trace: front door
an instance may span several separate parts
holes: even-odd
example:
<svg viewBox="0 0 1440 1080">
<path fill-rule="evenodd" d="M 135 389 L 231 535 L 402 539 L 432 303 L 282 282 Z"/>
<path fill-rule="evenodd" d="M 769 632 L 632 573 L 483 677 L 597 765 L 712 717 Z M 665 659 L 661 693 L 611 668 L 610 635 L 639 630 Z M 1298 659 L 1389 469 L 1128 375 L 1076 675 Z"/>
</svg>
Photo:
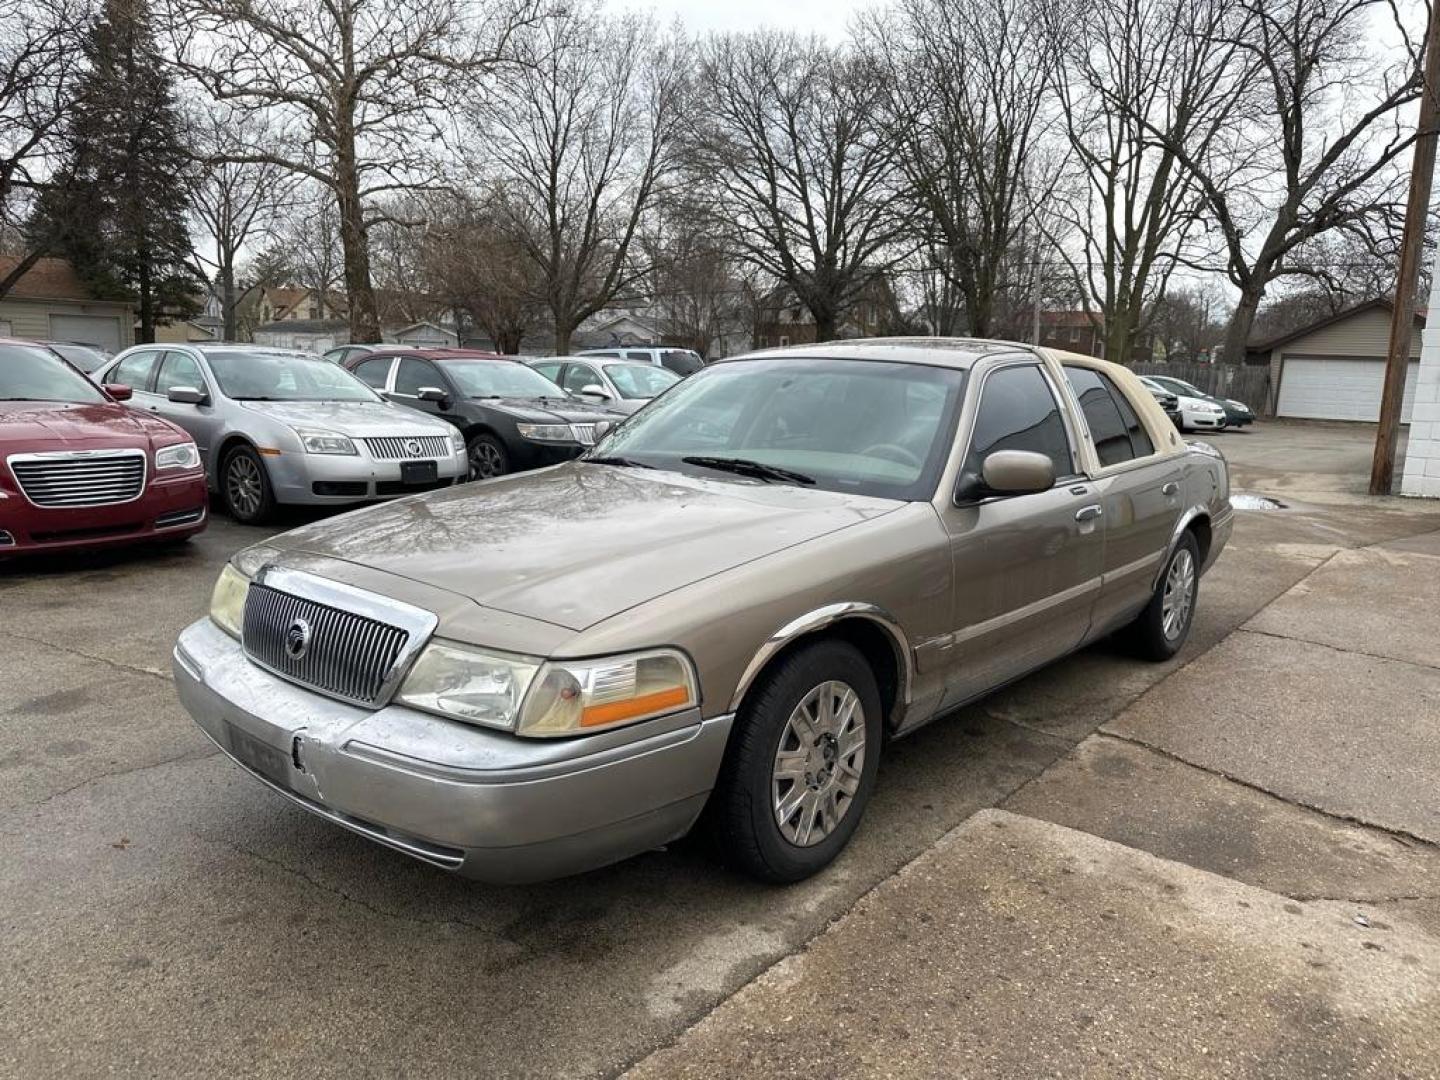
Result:
<svg viewBox="0 0 1440 1080">
<path fill-rule="evenodd" d="M 223 425 L 216 415 L 213 400 L 201 405 L 170 401 L 168 397 L 170 389 L 180 387 L 197 389 L 209 395 L 213 394 L 197 360 L 187 353 L 173 350 L 164 352 L 155 379 L 154 392 L 150 405 L 153 411 L 183 428 L 195 439 L 202 461 L 210 462 L 210 453 Z"/>
<path fill-rule="evenodd" d="M 1066 423 L 1049 376 L 1038 362 L 1030 361 L 999 366 L 982 375 L 979 401 L 963 474 L 979 474 L 986 456 L 1000 450 L 1026 450 L 1050 456 L 1058 479 L 1047 491 L 1015 496 L 986 496 L 983 492 L 967 494 L 943 512 L 952 552 L 954 592 L 945 707 L 962 703 L 1077 648 L 1086 635 L 1102 579 L 1105 537 L 1103 518 L 1094 484 L 1082 475 L 1076 448 L 1077 434 Z"/>
</svg>

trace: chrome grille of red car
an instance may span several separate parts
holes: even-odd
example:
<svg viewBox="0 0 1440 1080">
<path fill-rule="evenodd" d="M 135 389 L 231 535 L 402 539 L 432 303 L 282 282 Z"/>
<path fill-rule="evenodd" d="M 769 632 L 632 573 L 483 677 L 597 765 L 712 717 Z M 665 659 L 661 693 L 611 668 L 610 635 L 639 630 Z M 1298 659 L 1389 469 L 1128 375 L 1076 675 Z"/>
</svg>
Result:
<svg viewBox="0 0 1440 1080">
<path fill-rule="evenodd" d="M 129 450 L 45 453 L 13 455 L 7 461 L 23 494 L 34 506 L 48 508 L 84 508 L 127 503 L 138 499 L 143 492 L 146 477 L 147 455 L 142 449 Z"/>
</svg>

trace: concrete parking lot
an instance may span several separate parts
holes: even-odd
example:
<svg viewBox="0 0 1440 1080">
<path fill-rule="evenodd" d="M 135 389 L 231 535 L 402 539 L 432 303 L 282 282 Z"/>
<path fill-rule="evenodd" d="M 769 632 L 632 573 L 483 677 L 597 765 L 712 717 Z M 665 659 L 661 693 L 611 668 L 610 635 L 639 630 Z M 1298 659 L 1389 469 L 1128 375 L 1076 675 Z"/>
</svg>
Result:
<svg viewBox="0 0 1440 1080">
<path fill-rule="evenodd" d="M 727 874 L 690 843 L 571 880 L 522 888 L 487 887 L 451 878 L 307 816 L 237 772 L 185 717 L 170 689 L 169 650 L 179 629 L 204 611 L 215 574 L 232 551 L 265 535 L 219 519 L 188 549 L 0 565 L 0 1076 L 315 1076 L 798 1075 L 1440 1075 L 1440 552 L 1440 505 L 1364 497 L 1369 427 L 1273 423 L 1213 439 L 1232 460 L 1237 488 L 1275 496 L 1286 508 L 1242 513 L 1232 543 L 1204 584 L 1192 640 L 1173 662 L 1147 666 L 1101 644 L 888 748 L 865 825 L 835 868 L 801 886 L 769 889 Z"/>
</svg>

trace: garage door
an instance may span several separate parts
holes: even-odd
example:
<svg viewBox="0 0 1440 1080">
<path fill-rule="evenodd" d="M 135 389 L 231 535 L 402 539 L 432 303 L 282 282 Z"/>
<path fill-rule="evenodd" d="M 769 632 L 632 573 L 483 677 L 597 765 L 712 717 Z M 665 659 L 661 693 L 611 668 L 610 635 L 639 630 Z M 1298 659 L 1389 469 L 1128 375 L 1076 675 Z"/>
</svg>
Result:
<svg viewBox="0 0 1440 1080">
<path fill-rule="evenodd" d="M 1286 356 L 1282 370 L 1277 415 L 1299 418 L 1353 420 L 1374 422 L 1378 420 L 1385 364 L 1383 360 L 1322 358 Z M 1412 362 L 1408 368 L 1401 419 L 1408 422 L 1412 408 L 1419 362 Z"/>
<path fill-rule="evenodd" d="M 118 317 L 74 315 L 50 315 L 50 332 L 52 340 L 72 342 L 97 346 L 113 353 L 121 350 L 120 321 Z"/>
</svg>

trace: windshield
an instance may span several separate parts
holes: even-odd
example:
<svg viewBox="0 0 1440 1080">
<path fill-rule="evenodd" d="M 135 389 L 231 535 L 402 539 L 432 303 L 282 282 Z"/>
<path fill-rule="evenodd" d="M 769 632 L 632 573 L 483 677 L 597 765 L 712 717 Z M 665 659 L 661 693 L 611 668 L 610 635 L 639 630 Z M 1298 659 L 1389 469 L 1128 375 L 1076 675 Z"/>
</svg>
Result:
<svg viewBox="0 0 1440 1080">
<path fill-rule="evenodd" d="M 292 353 L 206 350 L 205 354 L 223 393 L 232 400 L 287 401 L 344 401 L 373 402 L 381 400 L 364 383 L 340 367 L 320 357 Z"/>
<path fill-rule="evenodd" d="M 443 368 L 457 386 L 463 396 L 470 398 L 503 397 L 526 398 L 552 397 L 565 398 L 566 394 L 560 387 L 537 371 L 519 362 L 502 360 L 447 360 L 442 362 Z"/>
<path fill-rule="evenodd" d="M 99 350 L 87 346 L 67 343 L 51 343 L 48 347 L 63 357 L 73 365 L 86 374 L 94 373 L 108 361 L 109 357 Z"/>
<path fill-rule="evenodd" d="M 103 403 L 109 400 L 95 385 L 43 347 L 26 345 L 0 344 L 0 400 L 25 400 L 88 403 Z"/>
<path fill-rule="evenodd" d="M 680 383 L 601 442 L 592 455 L 709 477 L 734 476 L 685 458 L 734 459 L 797 473 L 823 489 L 909 500 L 930 499 L 951 444 L 965 373 L 959 370 L 901 363 L 805 358 L 726 362 L 708 367 Z"/>
<path fill-rule="evenodd" d="M 631 400 L 643 400 L 655 397 L 680 380 L 680 376 L 664 368 L 642 363 L 618 363 L 604 366 L 605 373 L 623 398 Z"/>
</svg>

